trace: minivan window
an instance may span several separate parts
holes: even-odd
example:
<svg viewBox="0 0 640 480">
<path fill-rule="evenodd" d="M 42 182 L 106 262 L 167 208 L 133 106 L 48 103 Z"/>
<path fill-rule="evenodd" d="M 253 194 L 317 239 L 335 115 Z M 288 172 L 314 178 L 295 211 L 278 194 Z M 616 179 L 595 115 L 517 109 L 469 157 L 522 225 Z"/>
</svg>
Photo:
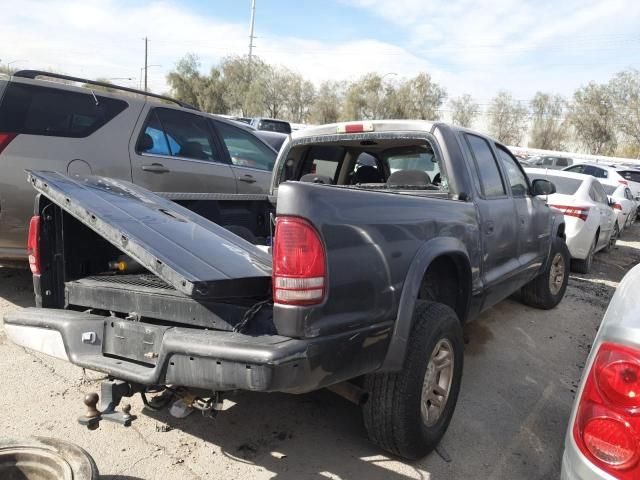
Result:
<svg viewBox="0 0 640 480">
<path fill-rule="evenodd" d="M 556 165 L 559 167 L 565 167 L 569 165 L 569 162 L 567 158 L 558 158 L 557 161 Z"/>
<path fill-rule="evenodd" d="M 181 158 L 208 161 L 222 161 L 220 154 L 215 150 L 211 131 L 207 119 L 197 115 L 172 109 L 160 108 L 155 108 L 148 117 L 146 126 L 138 142 L 138 149 L 142 153 L 166 155 Z"/>
<path fill-rule="evenodd" d="M 290 124 L 285 122 L 261 119 L 257 127 L 262 130 L 290 134 L 291 130 Z"/>
<path fill-rule="evenodd" d="M 466 139 L 470 148 L 476 163 L 477 170 L 483 194 L 485 198 L 499 197 L 507 195 L 498 169 L 495 158 L 486 140 L 475 135 L 469 134 L 465 134 Z"/>
<path fill-rule="evenodd" d="M 106 124 L 128 107 L 127 101 L 105 97 L 88 92 L 83 93 L 57 88 L 46 87 L 10 82 L 6 89 L 0 108 L 0 131 L 12 133 L 75 138 L 83 138 L 90 135 Z"/>
<path fill-rule="evenodd" d="M 276 153 L 268 147 L 260 140 L 250 133 L 238 128 L 222 122 L 216 122 L 215 125 L 229 153 L 233 165 L 254 168 L 262 170 L 271 171 L 275 163 L 276 157 Z"/>
</svg>

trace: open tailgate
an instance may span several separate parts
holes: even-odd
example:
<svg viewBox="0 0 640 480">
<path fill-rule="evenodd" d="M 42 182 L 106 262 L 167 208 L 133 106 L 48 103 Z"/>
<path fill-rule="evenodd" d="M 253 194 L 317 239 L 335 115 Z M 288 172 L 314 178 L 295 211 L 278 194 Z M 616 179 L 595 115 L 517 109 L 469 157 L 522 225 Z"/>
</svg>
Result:
<svg viewBox="0 0 640 480">
<path fill-rule="evenodd" d="M 269 294 L 271 277 L 271 257 L 257 247 L 216 224 L 165 198 L 125 181 L 93 176 L 68 176 L 57 172 L 27 171 L 28 177 L 34 188 L 74 217 L 182 293 L 195 298 L 218 298 L 263 296 Z"/>
</svg>

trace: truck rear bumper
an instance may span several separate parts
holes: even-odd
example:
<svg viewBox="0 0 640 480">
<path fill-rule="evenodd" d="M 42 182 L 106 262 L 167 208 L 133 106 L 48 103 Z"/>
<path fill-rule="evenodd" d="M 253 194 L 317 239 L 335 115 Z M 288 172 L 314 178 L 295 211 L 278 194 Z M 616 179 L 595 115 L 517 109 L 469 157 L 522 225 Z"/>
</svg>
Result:
<svg viewBox="0 0 640 480">
<path fill-rule="evenodd" d="M 144 385 L 177 385 L 202 388 L 219 391 L 230 390 L 277 391 L 299 393 L 315 390 L 377 369 L 385 355 L 391 326 L 377 326 L 344 334 L 305 339 L 295 339 L 274 335 L 251 336 L 239 333 L 178 327 L 165 327 L 67 310 L 36 308 L 15 310 L 4 317 L 6 336 L 18 345 L 69 361 L 76 365 L 105 373 L 115 378 Z M 126 323 L 135 325 L 138 335 L 123 334 L 117 327 Z M 132 352 L 127 356 L 105 352 Z"/>
</svg>

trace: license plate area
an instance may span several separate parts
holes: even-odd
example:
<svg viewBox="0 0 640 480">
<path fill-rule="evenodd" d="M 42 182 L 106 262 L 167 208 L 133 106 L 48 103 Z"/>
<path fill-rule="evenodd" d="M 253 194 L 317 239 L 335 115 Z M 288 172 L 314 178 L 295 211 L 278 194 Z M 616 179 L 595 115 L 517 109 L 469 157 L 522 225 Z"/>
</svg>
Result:
<svg viewBox="0 0 640 480">
<path fill-rule="evenodd" d="M 105 322 L 103 348 L 103 353 L 107 355 L 115 356 L 130 360 L 155 366 L 156 364 L 164 333 L 169 327 L 158 326 L 125 320 L 109 320 Z"/>
</svg>

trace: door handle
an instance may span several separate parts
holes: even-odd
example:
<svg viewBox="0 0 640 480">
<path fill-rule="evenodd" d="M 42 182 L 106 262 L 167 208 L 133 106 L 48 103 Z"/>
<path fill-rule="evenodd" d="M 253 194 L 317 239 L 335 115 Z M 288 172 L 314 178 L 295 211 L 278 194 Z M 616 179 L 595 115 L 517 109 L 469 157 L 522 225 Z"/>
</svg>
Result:
<svg viewBox="0 0 640 480">
<path fill-rule="evenodd" d="M 143 165 L 141 170 L 154 173 L 167 173 L 171 171 L 166 167 L 161 164 L 157 163 L 153 163 L 150 165 Z"/>
<path fill-rule="evenodd" d="M 239 182 L 240 181 L 247 183 L 255 183 L 256 181 L 256 180 L 252 175 L 246 174 L 239 178 Z"/>
</svg>

